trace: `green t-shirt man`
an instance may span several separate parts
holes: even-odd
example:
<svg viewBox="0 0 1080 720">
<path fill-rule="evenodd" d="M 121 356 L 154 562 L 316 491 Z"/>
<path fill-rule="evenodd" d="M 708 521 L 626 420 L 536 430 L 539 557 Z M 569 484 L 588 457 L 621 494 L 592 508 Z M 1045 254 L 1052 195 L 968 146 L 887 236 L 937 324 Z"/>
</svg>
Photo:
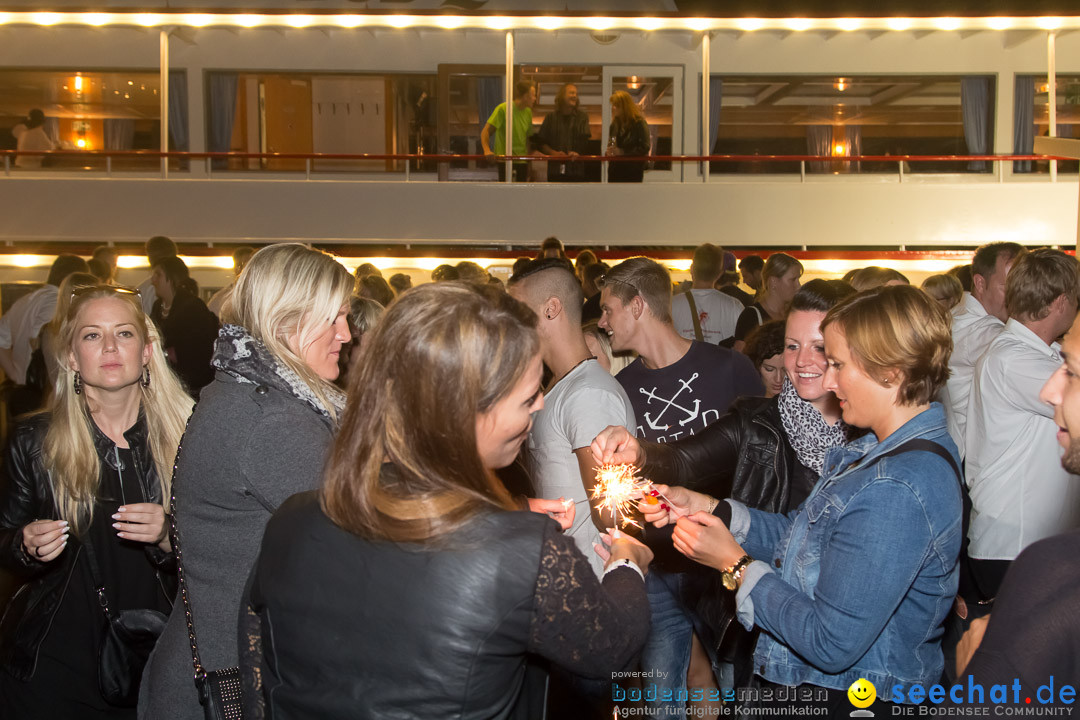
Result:
<svg viewBox="0 0 1080 720">
<path fill-rule="evenodd" d="M 519 81 L 514 85 L 513 107 L 512 156 L 524 156 L 528 154 L 528 140 L 532 127 L 532 107 L 536 101 L 536 87 L 531 81 Z M 505 138 L 507 105 L 505 102 L 498 105 L 488 119 L 481 133 L 481 144 L 485 154 L 506 155 Z M 515 168 L 520 168 L 528 164 L 524 161 L 515 162 Z M 493 148 L 491 142 L 491 135 L 494 135 Z"/>
<path fill-rule="evenodd" d="M 513 127 L 512 156 L 523 156 L 528 154 L 527 142 L 532 126 L 532 110 L 528 107 L 515 108 L 512 115 Z M 486 122 L 495 129 L 494 136 L 494 151 L 496 155 L 505 155 L 506 102 L 498 105 Z"/>
</svg>

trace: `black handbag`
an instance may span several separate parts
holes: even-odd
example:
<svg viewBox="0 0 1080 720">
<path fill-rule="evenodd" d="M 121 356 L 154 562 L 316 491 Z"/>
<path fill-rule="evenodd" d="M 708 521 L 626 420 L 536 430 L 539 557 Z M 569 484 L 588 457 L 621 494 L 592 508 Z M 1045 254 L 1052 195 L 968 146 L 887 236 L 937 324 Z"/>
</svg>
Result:
<svg viewBox="0 0 1080 720">
<path fill-rule="evenodd" d="M 125 707 L 134 707 L 137 703 L 141 679 L 147 660 L 167 622 L 166 614 L 150 609 L 133 609 L 114 614 L 110 609 L 92 543 L 87 536 L 83 543 L 98 599 L 105 617 L 104 633 L 99 657 L 98 682 L 101 695 L 109 704 Z"/>
<path fill-rule="evenodd" d="M 198 651 L 190 598 L 186 585 L 176 519 L 176 504 L 175 491 L 176 471 L 183 442 L 182 437 L 173 470 L 173 489 L 170 506 L 171 522 L 171 541 L 176 555 L 180 594 L 183 601 L 194 667 L 194 681 L 206 720 L 243 720 L 240 671 L 238 666 L 217 670 L 208 671 L 202 666 Z"/>
</svg>

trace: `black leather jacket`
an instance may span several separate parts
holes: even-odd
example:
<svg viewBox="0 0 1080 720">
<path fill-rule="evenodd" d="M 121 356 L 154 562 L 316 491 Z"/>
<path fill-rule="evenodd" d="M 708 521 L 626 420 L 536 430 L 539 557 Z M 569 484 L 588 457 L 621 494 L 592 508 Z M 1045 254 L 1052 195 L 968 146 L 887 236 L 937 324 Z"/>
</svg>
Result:
<svg viewBox="0 0 1080 720">
<path fill-rule="evenodd" d="M 641 474 L 656 483 L 679 485 L 723 499 L 732 498 L 754 508 L 770 512 L 787 512 L 804 499 L 817 481 L 817 474 L 800 463 L 784 433 L 777 398 L 741 397 L 733 403 L 728 413 L 698 433 L 672 443 L 642 443 L 647 458 Z M 796 502 L 792 503 L 793 489 Z"/>
<path fill-rule="evenodd" d="M 301 493 L 287 500 L 269 521 L 248 589 L 250 613 L 241 622 L 240 651 L 242 675 L 253 679 L 252 669 L 261 667 L 261 686 L 269 718 L 452 718 L 470 720 L 541 716 L 536 705 L 544 693 L 532 695 L 525 678 L 530 648 L 567 646 L 565 666 L 577 675 L 610 680 L 614 672 L 629 668 L 649 632 L 643 585 L 633 573 L 612 572 L 603 585 L 635 611 L 626 618 L 600 614 L 605 607 L 584 601 L 588 582 L 566 575 L 547 576 L 551 566 L 562 562 L 542 548 L 551 520 L 532 512 L 491 512 L 478 515 L 431 546 L 365 540 L 339 529 L 321 511 L 316 493 Z M 577 621 L 603 629 L 581 649 Z M 253 701 L 258 685 L 247 682 L 244 702 Z M 550 604 L 537 596 L 548 589 L 554 597 Z M 583 557 L 579 570 L 593 574 Z M 561 632 L 574 632 L 573 638 L 558 639 Z"/>
<path fill-rule="evenodd" d="M 762 511 L 782 513 L 795 508 L 809 493 L 818 478 L 818 474 L 800 463 L 784 432 L 777 398 L 741 397 L 733 404 L 728 413 L 698 433 L 673 443 L 641 443 L 647 457 L 641 475 L 657 483 L 684 486 L 720 499 L 731 498 Z M 750 662 L 756 634 L 745 633 L 740 625 L 731 626 L 735 617 L 734 594 L 722 589 L 719 572 L 697 566 L 692 579 L 687 582 L 683 601 L 697 616 L 695 624 L 703 642 L 736 663 L 736 684 L 749 679 Z"/>
<path fill-rule="evenodd" d="M 17 679 L 27 680 L 32 677 L 36 667 L 38 649 L 46 636 L 70 582 L 82 546 L 75 537 L 70 540 L 67 548 L 59 558 L 45 564 L 24 552 L 22 546 L 22 527 L 35 520 L 59 518 L 51 488 L 41 455 L 43 441 L 50 421 L 49 414 L 39 414 L 26 419 L 13 431 L 2 469 L 3 484 L 0 499 L 0 565 L 25 582 L 8 604 L 0 621 L 0 664 Z M 133 455 L 135 470 L 140 481 L 146 502 L 162 503 L 162 493 L 155 465 L 150 454 L 145 419 L 141 413 L 138 420 L 125 434 Z M 146 553 L 157 568 L 163 592 L 171 600 L 176 591 L 170 575 L 175 572 L 175 557 L 153 546 L 147 546 Z M 91 423 L 96 448 L 102 466 L 111 466 L 114 443 Z"/>
</svg>

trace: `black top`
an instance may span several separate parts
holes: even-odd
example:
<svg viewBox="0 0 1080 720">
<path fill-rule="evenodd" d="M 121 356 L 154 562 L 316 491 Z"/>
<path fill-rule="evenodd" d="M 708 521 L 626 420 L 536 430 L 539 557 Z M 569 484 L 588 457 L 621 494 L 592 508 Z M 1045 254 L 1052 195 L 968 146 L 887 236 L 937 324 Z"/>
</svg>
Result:
<svg viewBox="0 0 1080 720">
<path fill-rule="evenodd" d="M 651 149 L 651 139 L 648 127 L 644 118 L 640 118 L 635 121 L 621 125 L 611 123 L 608 136 L 613 139 L 616 147 L 622 150 L 623 155 L 632 156 L 645 156 L 649 154 Z M 609 163 L 608 179 L 612 182 L 642 182 L 645 162 L 632 162 L 615 160 Z"/>
<path fill-rule="evenodd" d="M 741 396 L 759 396 L 764 394 L 764 388 L 759 374 L 745 355 L 709 343 L 692 341 L 691 346 L 682 358 L 665 368 L 649 369 L 640 357 L 615 376 L 627 392 L 638 423 L 636 437 L 653 442 L 671 442 L 697 433 L 726 413 L 733 400 Z"/>
<path fill-rule="evenodd" d="M 734 339 L 738 341 L 744 341 L 751 331 L 763 324 L 770 321 L 771 318 L 767 311 L 757 302 L 753 302 L 751 305 L 747 306 L 738 318 L 734 335 Z"/>
<path fill-rule="evenodd" d="M 116 448 L 120 463 L 120 472 L 110 466 L 103 474 L 91 524 L 86 533 L 93 547 L 110 609 L 114 615 L 129 609 L 148 608 L 168 614 L 170 606 L 157 579 L 154 566 L 148 561 L 143 544 L 119 539 L 111 517 L 123 504 L 145 502 L 138 477 L 133 470 L 132 450 Z M 97 598 L 86 552 L 82 548 L 74 568 L 70 584 L 39 651 L 39 667 L 52 668 L 51 662 L 40 663 L 41 659 L 62 660 L 68 669 L 63 676 L 47 677 L 40 672 L 35 675 L 34 683 L 52 682 L 63 688 L 63 694 L 99 708 L 108 708 L 97 687 L 98 655 L 105 619 Z"/>
<path fill-rule="evenodd" d="M 191 394 L 197 397 L 199 391 L 214 379 L 214 370 L 210 363 L 219 326 L 217 317 L 210 311 L 202 300 L 186 291 L 178 289 L 167 317 L 163 315 L 163 306 L 160 297 L 154 304 L 151 317 L 162 333 L 164 349 L 173 368 Z"/>
<path fill-rule="evenodd" d="M 601 292 L 598 292 L 585 300 L 582 309 L 582 323 L 600 319 L 602 312 L 600 305 Z"/>
<path fill-rule="evenodd" d="M 241 621 L 240 653 L 246 703 L 261 697 L 271 708 L 250 708 L 253 717 L 298 718 L 507 718 L 519 702 L 527 655 L 537 654 L 578 675 L 610 681 L 613 672 L 631 667 L 649 632 L 649 610 L 643 582 L 631 568 L 616 569 L 599 582 L 585 557 L 549 517 L 529 512 L 493 512 L 481 514 L 436 543 L 421 545 L 367 540 L 339 528 L 322 513 L 316 492 L 295 495 L 283 504 L 268 525 L 250 583 L 246 616 Z"/>
<path fill-rule="evenodd" d="M 1059 691 L 1063 685 L 1080 686 L 1080 617 L 1076 604 L 1076 590 L 1080 583 L 1080 531 L 1073 531 L 1033 543 L 1014 560 L 995 600 L 989 624 L 980 646 L 957 683 L 967 691 L 969 679 L 983 686 L 988 704 L 991 685 L 999 684 L 1008 686 L 1008 700 L 1012 703 L 1013 685 L 1018 678 L 1020 686 L 1020 705 L 1029 696 L 1032 701 L 1030 707 L 1036 707 L 1050 699 L 1046 689 L 1038 696 L 1041 687 L 1053 683 L 1054 703 L 1060 703 Z"/>
</svg>

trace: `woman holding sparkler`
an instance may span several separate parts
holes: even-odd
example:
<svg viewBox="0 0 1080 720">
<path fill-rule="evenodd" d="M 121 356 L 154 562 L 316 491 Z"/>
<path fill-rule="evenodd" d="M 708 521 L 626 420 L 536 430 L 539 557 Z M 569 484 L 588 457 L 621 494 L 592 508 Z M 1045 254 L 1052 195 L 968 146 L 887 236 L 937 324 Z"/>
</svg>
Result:
<svg viewBox="0 0 1080 720">
<path fill-rule="evenodd" d="M 647 520 L 660 526 L 675 521 L 674 547 L 691 559 L 721 571 L 725 587 L 734 592 L 739 622 L 764 629 L 755 649 L 755 669 L 763 684 L 806 685 L 828 689 L 830 707 L 847 708 L 846 690 L 859 678 L 869 678 L 877 688 L 937 683 L 944 666 L 941 648 L 942 625 L 956 593 L 961 532 L 961 488 L 957 450 L 946 430 L 943 408 L 932 400 L 946 381 L 951 344 L 948 315 L 937 303 L 911 286 L 879 287 L 847 299 L 829 312 L 822 323 L 829 366 L 823 385 L 839 399 L 845 422 L 871 431 L 866 436 L 826 453 L 824 474 L 799 510 L 785 515 L 754 510 L 735 500 L 724 502 L 681 488 L 656 487 L 668 503 L 640 503 Z"/>
<path fill-rule="evenodd" d="M 543 401 L 537 319 L 528 307 L 492 287 L 443 282 L 414 288 L 390 306 L 370 338 L 375 352 L 366 353 L 350 382 L 349 399 L 320 492 L 293 496 L 270 520 L 250 583 L 243 666 L 248 700 L 263 701 L 274 717 L 367 718 L 505 718 L 536 700 L 524 691 L 527 654 L 540 655 L 580 676 L 608 679 L 634 661 L 649 632 L 649 611 L 642 578 L 653 555 L 645 546 L 621 535 L 612 540 L 602 582 L 559 524 L 539 513 L 521 512 L 493 472 L 513 462 Z"/>
<path fill-rule="evenodd" d="M 640 468 L 640 475 L 656 483 L 691 487 L 715 497 L 730 497 L 750 507 L 771 512 L 787 512 L 796 508 L 807 496 L 823 470 L 825 451 L 845 442 L 850 428 L 840 419 L 840 405 L 833 393 L 821 387 L 826 365 L 821 323 L 830 309 L 855 291 L 845 282 L 816 279 L 805 284 L 794 297 L 785 323 L 783 361 L 786 376 L 780 394 L 774 398 L 744 397 L 737 400 L 727 414 L 697 434 L 672 443 L 652 443 L 635 439 L 622 427 L 607 428 L 592 444 L 598 463 L 623 462 Z M 697 632 L 714 663 L 721 663 L 717 676 L 722 686 L 745 685 L 752 675 L 752 654 L 757 632 L 745 632 L 735 621 L 734 600 L 721 590 L 719 573 L 693 574 L 681 599 L 694 621 Z"/>
</svg>

